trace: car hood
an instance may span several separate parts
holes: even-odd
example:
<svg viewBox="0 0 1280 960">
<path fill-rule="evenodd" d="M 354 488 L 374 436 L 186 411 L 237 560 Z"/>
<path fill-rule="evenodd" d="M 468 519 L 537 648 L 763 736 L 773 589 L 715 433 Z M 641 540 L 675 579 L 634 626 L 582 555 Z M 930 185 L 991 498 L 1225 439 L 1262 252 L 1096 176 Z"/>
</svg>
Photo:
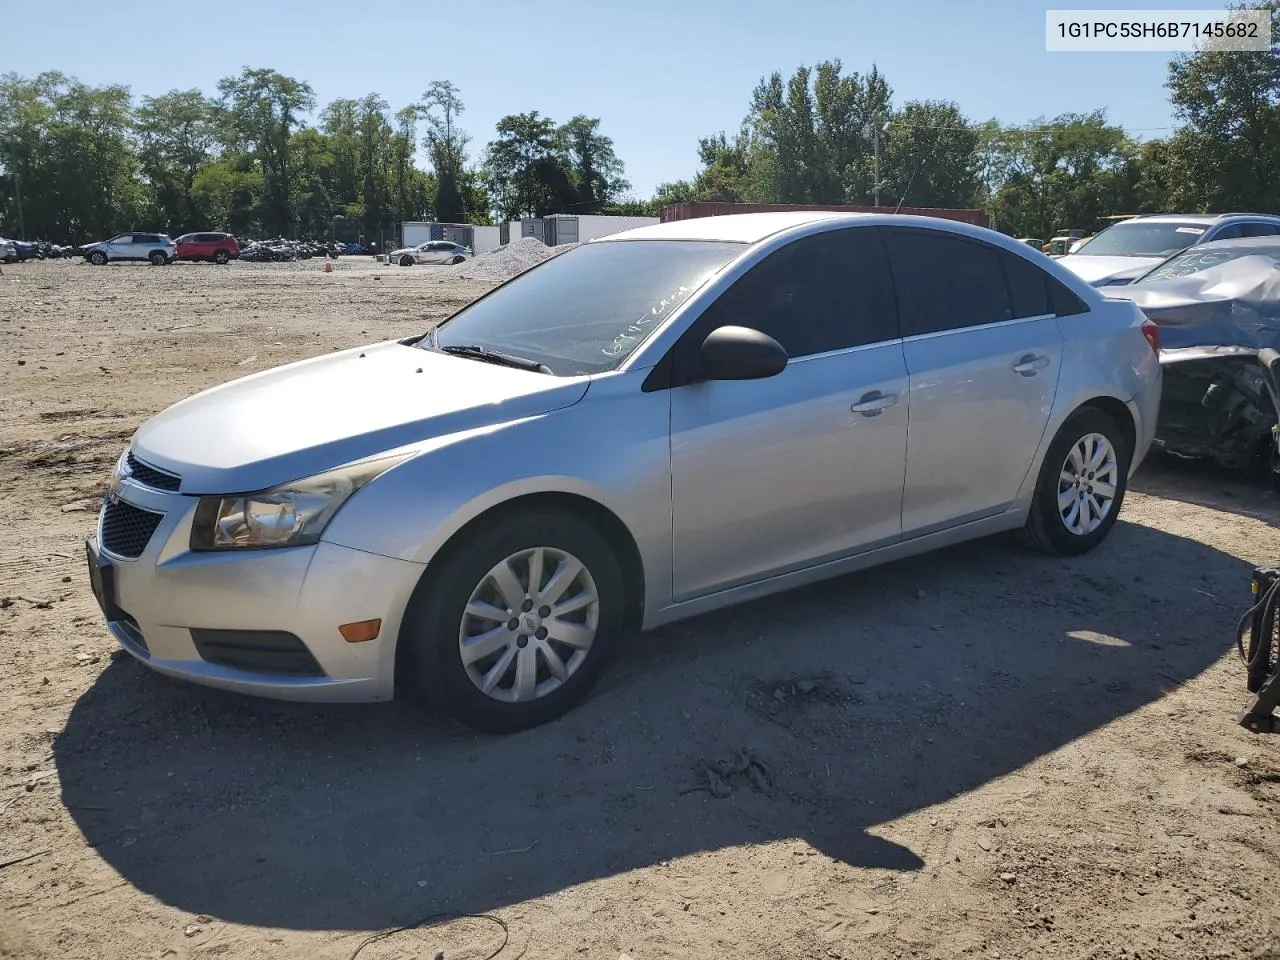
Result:
<svg viewBox="0 0 1280 960">
<path fill-rule="evenodd" d="M 236 493 L 263 489 L 401 447 L 561 409 L 580 401 L 589 386 L 589 377 L 561 378 L 447 355 L 391 342 L 360 348 L 286 365 L 223 384 L 177 403 L 144 423 L 133 437 L 132 448 L 138 458 L 181 477 L 182 494 Z"/>
<path fill-rule="evenodd" d="M 406 254 L 418 253 L 414 248 L 402 248 L 391 251 L 387 256 L 394 256 Z"/>
<path fill-rule="evenodd" d="M 1064 256 L 1058 259 L 1059 263 L 1087 282 L 1096 285 L 1104 281 L 1124 279 L 1135 279 L 1163 260 L 1159 257 L 1106 256 L 1095 256 L 1083 252 Z"/>
<path fill-rule="evenodd" d="M 1160 326 L 1163 351 L 1196 347 L 1247 348 L 1256 351 L 1263 348 L 1280 348 L 1280 263 L 1270 257 L 1249 255 L 1189 275 L 1127 285 L 1102 291 L 1110 299 L 1132 301 L 1148 317 Z"/>
</svg>

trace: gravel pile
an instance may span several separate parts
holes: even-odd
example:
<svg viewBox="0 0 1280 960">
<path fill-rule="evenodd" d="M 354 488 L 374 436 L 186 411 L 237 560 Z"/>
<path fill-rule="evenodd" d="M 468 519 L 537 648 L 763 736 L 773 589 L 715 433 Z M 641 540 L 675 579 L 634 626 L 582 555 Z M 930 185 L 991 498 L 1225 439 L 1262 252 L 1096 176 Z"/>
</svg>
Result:
<svg viewBox="0 0 1280 960">
<path fill-rule="evenodd" d="M 458 266 L 454 275 L 461 279 L 504 280 L 511 278 L 547 259 L 570 249 L 577 244 L 567 244 L 549 247 L 535 237 L 523 237 L 495 250 L 480 254 Z"/>
</svg>

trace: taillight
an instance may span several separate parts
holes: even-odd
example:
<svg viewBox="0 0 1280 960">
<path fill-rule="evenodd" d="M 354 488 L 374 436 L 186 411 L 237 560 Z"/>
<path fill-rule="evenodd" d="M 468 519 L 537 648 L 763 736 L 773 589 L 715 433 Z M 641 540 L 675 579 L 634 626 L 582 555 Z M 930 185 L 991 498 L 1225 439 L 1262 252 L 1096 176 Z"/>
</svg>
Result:
<svg viewBox="0 0 1280 960">
<path fill-rule="evenodd" d="M 1148 318 L 1143 320 L 1142 327 L 1142 331 L 1144 336 L 1154 352 L 1158 355 L 1161 348 L 1161 335 L 1159 326 Z"/>
</svg>

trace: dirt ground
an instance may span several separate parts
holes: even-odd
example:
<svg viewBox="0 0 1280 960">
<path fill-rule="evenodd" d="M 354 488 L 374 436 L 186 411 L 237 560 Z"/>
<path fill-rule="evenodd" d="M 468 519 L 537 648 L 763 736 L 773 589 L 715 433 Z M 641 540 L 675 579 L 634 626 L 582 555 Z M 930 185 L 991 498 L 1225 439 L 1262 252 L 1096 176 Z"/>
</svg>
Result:
<svg viewBox="0 0 1280 960">
<path fill-rule="evenodd" d="M 1275 495 L 1219 473 L 1153 460 L 1143 468 L 1111 538 L 1094 555 L 1067 561 L 1039 557 L 1003 540 L 967 545 L 665 628 L 628 649 L 587 704 L 548 728 L 491 739 L 425 717 L 409 704 L 320 708 L 255 701 L 163 679 L 115 650 L 86 585 L 82 550 L 107 473 L 139 421 L 183 396 L 241 374 L 332 349 L 417 332 L 486 288 L 449 279 L 448 268 L 398 268 L 345 259 L 327 276 L 319 263 L 92 267 L 67 261 L 7 266 L 0 280 L 0 784 L 0 956 L 78 958 L 300 958 L 487 957 L 511 958 L 806 957 L 1280 958 L 1280 737 L 1254 737 L 1235 724 L 1246 694 L 1231 644 L 1253 563 L 1280 561 Z M 734 766 L 744 755 L 756 762 L 714 794 L 695 790 L 704 763 Z M 396 933 L 361 948 L 368 935 L 442 912 L 491 915 Z"/>
</svg>

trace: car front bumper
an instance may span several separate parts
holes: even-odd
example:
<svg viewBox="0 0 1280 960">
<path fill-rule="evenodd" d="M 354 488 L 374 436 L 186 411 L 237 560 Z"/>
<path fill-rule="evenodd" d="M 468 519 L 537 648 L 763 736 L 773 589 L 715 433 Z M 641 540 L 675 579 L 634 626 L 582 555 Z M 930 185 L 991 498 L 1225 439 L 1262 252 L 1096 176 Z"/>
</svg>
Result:
<svg viewBox="0 0 1280 960">
<path fill-rule="evenodd" d="M 127 652 L 157 672 L 208 686 L 278 699 L 341 702 L 389 700 L 394 694 L 395 648 L 404 609 L 423 571 L 421 565 L 323 542 L 315 546 L 235 552 L 192 552 L 187 548 L 197 498 L 161 492 L 125 481 L 117 494 L 125 504 L 164 515 L 137 559 L 126 559 L 103 547 L 103 514 L 89 552 L 97 551 L 109 569 L 103 606 L 110 630 Z M 340 625 L 380 618 L 378 638 L 349 644 L 338 631 Z M 281 638 L 297 647 L 292 654 L 278 650 Z"/>
</svg>

